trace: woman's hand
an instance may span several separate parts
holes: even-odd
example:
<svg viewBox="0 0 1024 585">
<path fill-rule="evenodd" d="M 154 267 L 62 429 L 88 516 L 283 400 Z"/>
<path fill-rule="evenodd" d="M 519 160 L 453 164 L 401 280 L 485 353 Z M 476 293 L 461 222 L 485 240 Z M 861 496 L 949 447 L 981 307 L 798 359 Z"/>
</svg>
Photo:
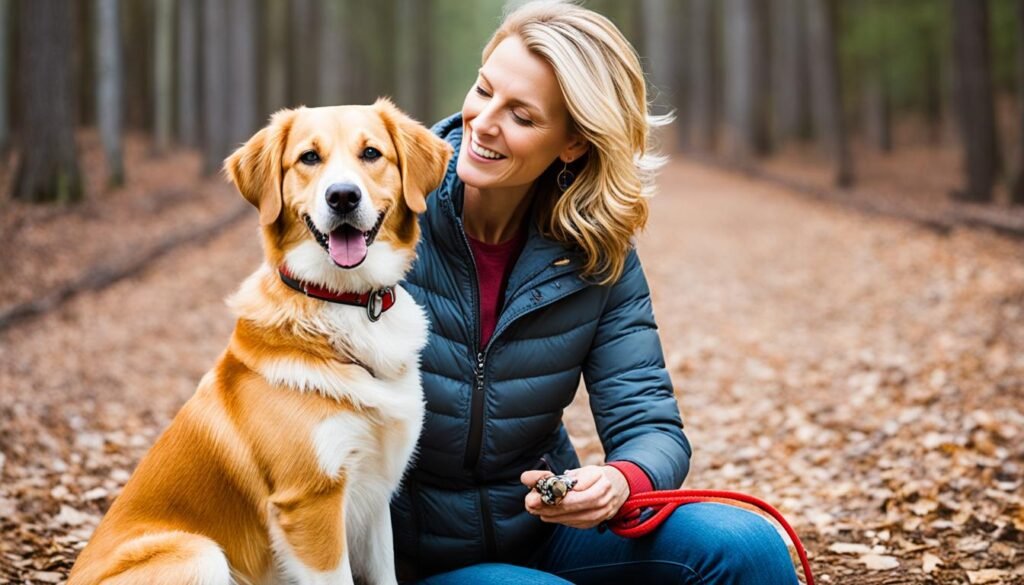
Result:
<svg viewBox="0 0 1024 585">
<path fill-rule="evenodd" d="M 539 470 L 524 472 L 521 476 L 521 482 L 532 490 L 525 497 L 525 508 L 532 514 L 541 518 L 544 522 L 559 523 L 575 528 L 588 529 L 614 517 L 629 495 L 629 487 L 626 479 L 620 471 L 610 466 L 597 466 L 591 465 L 567 471 L 566 474 L 575 478 L 577 483 L 558 505 L 547 505 L 542 502 L 539 493 L 532 489 L 539 479 L 553 474 L 549 471 Z"/>
</svg>

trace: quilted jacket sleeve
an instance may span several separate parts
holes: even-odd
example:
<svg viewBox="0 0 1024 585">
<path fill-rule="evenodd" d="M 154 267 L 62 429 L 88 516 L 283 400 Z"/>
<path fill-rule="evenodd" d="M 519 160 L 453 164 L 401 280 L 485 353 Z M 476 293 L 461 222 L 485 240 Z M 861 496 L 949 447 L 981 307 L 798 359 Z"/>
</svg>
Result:
<svg viewBox="0 0 1024 585">
<path fill-rule="evenodd" d="M 607 461 L 629 461 L 639 466 L 651 480 L 655 490 L 678 489 L 688 473 L 691 447 L 685 436 L 671 380 L 665 366 L 661 345 L 654 318 L 648 285 L 634 248 L 628 255 L 622 277 L 612 286 L 590 351 L 584 364 L 583 375 L 590 397 L 590 403 Z"/>
</svg>

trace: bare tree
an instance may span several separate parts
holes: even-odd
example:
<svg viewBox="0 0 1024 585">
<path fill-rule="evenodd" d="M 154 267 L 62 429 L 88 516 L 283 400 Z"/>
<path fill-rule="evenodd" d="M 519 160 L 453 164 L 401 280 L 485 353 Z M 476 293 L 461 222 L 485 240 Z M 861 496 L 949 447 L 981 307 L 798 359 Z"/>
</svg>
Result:
<svg viewBox="0 0 1024 585">
<path fill-rule="evenodd" d="M 1015 204 L 1024 205 L 1024 0 L 1017 0 L 1017 84 L 1019 124 L 1018 129 L 1019 143 L 1017 153 L 1017 175 L 1011 187 L 1011 201 Z"/>
<path fill-rule="evenodd" d="M 256 67 L 258 23 L 255 0 L 230 0 L 229 5 L 229 25 L 228 30 L 230 46 L 229 55 L 229 76 L 231 92 L 229 114 L 229 142 L 233 144 L 243 142 L 253 134 L 261 121 L 257 111 L 259 86 Z"/>
<path fill-rule="evenodd" d="M 227 7 L 224 2 L 216 1 L 203 2 L 203 123 L 204 173 L 211 174 L 219 171 L 223 160 L 228 153 L 229 143 L 229 127 L 228 123 L 229 109 L 227 88 L 228 84 L 228 45 L 226 32 L 227 28 Z"/>
<path fill-rule="evenodd" d="M 9 115 L 9 88 L 10 64 L 12 56 L 11 37 L 11 26 L 12 8 L 10 0 L 0 0 L 0 157 L 5 157 L 10 146 L 11 125 Z"/>
<path fill-rule="evenodd" d="M 289 12 L 289 68 L 290 78 L 287 83 L 291 91 L 289 98 L 290 104 L 313 106 L 318 103 L 318 87 L 317 78 L 321 58 L 319 47 L 320 2 L 316 0 L 292 0 Z"/>
<path fill-rule="evenodd" d="M 956 198 L 968 201 L 987 202 L 992 200 L 993 188 L 999 169 L 999 159 L 990 68 L 989 31 L 989 13 L 987 0 L 953 0 L 953 44 L 955 107 L 959 123 L 961 143 L 967 176 L 965 186 L 953 193 Z"/>
<path fill-rule="evenodd" d="M 716 36 L 715 0 L 691 0 L 689 4 L 687 35 L 690 39 L 688 94 L 687 102 L 689 122 L 686 126 L 692 129 L 691 140 L 682 142 L 692 144 L 693 148 L 700 152 L 709 152 L 715 148 L 717 123 L 719 112 L 717 107 L 715 66 L 717 41 Z"/>
<path fill-rule="evenodd" d="M 15 180 L 14 197 L 26 201 L 50 201 L 67 202 L 81 199 L 83 186 L 77 162 L 73 128 L 73 101 L 71 62 L 72 21 L 71 4 L 65 0 L 34 0 L 19 4 L 19 59 L 21 116 L 25 127 L 32 130 L 21 135 L 22 156 Z"/>
<path fill-rule="evenodd" d="M 773 136 L 775 141 L 780 143 L 793 138 L 808 139 L 811 133 L 808 61 L 806 47 L 806 16 L 801 0 L 774 0 L 771 4 L 772 16 L 772 77 Z"/>
<path fill-rule="evenodd" d="M 198 0 L 178 0 L 177 27 L 177 139 L 180 144 L 191 147 L 199 146 L 199 83 L 198 76 L 201 65 L 197 58 L 200 44 L 198 9 Z M 273 4 L 285 4 L 282 2 L 273 2 Z"/>
<path fill-rule="evenodd" d="M 174 20 L 174 0 L 156 0 L 155 11 L 155 40 L 153 78 L 154 88 L 153 92 L 154 124 L 154 148 L 157 153 L 165 153 L 171 146 L 174 96 L 173 85 L 173 42 Z"/>
<path fill-rule="evenodd" d="M 265 64 L 263 69 L 264 76 L 263 80 L 264 98 L 262 113 L 267 115 L 284 107 L 289 104 L 288 87 L 288 21 L 289 3 L 278 0 L 272 0 L 265 3 L 266 12 L 263 26 L 265 41 L 264 49 L 266 53 L 265 58 L 261 62 Z"/>
<path fill-rule="evenodd" d="M 674 42 L 679 36 L 672 33 L 672 8 L 670 0 L 642 0 L 641 10 L 643 34 L 641 34 L 643 58 L 652 88 L 649 100 L 664 112 L 670 110 L 674 101 L 673 83 L 674 79 L 674 61 L 676 57 Z"/>
<path fill-rule="evenodd" d="M 808 49 L 815 129 L 817 135 L 833 159 L 835 184 L 845 188 L 853 183 L 853 166 L 842 109 L 836 30 L 836 0 L 804 0 L 808 19 Z"/>
<path fill-rule="evenodd" d="M 398 41 L 396 76 L 396 102 L 412 116 L 422 121 L 429 121 L 435 116 L 433 98 L 433 68 L 430 48 L 433 42 L 434 29 L 430 24 L 434 10 L 434 0 L 398 0 L 396 10 L 396 37 Z"/>
<path fill-rule="evenodd" d="M 752 158 L 768 151 L 767 130 L 768 82 L 766 74 L 768 70 L 765 52 L 765 25 L 763 9 L 765 4 L 757 0 L 726 0 L 723 4 L 724 14 L 725 83 L 726 133 L 728 154 L 735 162 L 742 164 L 750 163 Z"/>
<path fill-rule="evenodd" d="M 97 117 L 101 139 L 108 167 L 108 187 L 117 187 L 124 183 L 124 170 L 122 150 L 123 102 L 122 88 L 123 76 L 121 53 L 120 20 L 120 7 L 119 0 L 95 0 L 97 82 L 96 93 Z"/>
<path fill-rule="evenodd" d="M 354 29 L 346 11 L 349 7 L 341 0 L 325 0 L 322 6 L 323 12 L 320 19 L 319 52 L 321 56 L 318 77 L 318 105 L 329 105 L 342 103 L 352 100 L 354 88 L 359 86 L 361 79 L 353 50 L 357 44 L 352 37 Z"/>
</svg>

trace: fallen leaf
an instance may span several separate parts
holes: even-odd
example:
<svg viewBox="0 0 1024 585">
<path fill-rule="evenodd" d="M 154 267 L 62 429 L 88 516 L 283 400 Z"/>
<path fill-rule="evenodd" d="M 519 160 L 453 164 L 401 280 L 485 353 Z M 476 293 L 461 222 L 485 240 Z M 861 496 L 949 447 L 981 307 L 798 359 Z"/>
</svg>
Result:
<svg viewBox="0 0 1024 585">
<path fill-rule="evenodd" d="M 888 570 L 900 567 L 899 561 L 894 557 L 886 555 L 869 554 L 861 556 L 859 560 L 870 570 Z"/>
<path fill-rule="evenodd" d="M 938 566 L 942 565 L 942 562 L 940 558 L 930 553 L 924 553 L 922 560 L 922 571 L 927 574 L 932 572 Z"/>
<path fill-rule="evenodd" d="M 992 583 L 1001 581 L 1003 577 L 1009 576 L 1009 572 L 1004 570 L 992 569 L 983 569 L 979 571 L 967 571 L 968 579 L 971 584 L 977 584 Z"/>
</svg>

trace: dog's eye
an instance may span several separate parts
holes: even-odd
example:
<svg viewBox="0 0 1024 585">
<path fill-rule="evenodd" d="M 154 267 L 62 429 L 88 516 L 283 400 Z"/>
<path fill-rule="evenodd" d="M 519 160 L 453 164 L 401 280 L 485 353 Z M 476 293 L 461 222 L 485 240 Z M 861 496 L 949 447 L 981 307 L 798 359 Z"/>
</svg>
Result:
<svg viewBox="0 0 1024 585">
<path fill-rule="evenodd" d="M 309 165 L 314 165 L 321 162 L 321 158 L 317 152 L 313 150 L 309 150 L 302 153 L 299 159 L 302 163 Z"/>
<path fill-rule="evenodd" d="M 366 147 L 362 152 L 360 158 L 366 161 L 371 162 L 381 157 L 382 155 L 380 151 L 372 147 Z"/>
</svg>

